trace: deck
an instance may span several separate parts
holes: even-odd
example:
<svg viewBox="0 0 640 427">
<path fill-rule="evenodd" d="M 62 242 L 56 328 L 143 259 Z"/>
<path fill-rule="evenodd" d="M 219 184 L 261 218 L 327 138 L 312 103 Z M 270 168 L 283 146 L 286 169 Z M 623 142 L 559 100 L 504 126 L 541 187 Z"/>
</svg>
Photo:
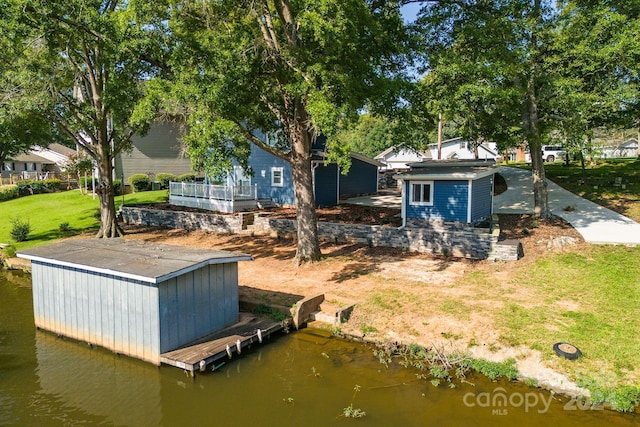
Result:
<svg viewBox="0 0 640 427">
<path fill-rule="evenodd" d="M 239 322 L 231 326 L 216 332 L 184 347 L 160 355 L 162 363 L 180 368 L 195 376 L 196 371 L 203 371 L 212 365 L 212 370 L 216 369 L 215 362 L 223 358 L 231 358 L 234 354 L 240 354 L 245 347 L 249 347 L 255 342 L 261 343 L 267 337 L 274 333 L 283 329 L 283 323 L 266 318 L 261 318 L 248 313 L 240 312 Z"/>
</svg>

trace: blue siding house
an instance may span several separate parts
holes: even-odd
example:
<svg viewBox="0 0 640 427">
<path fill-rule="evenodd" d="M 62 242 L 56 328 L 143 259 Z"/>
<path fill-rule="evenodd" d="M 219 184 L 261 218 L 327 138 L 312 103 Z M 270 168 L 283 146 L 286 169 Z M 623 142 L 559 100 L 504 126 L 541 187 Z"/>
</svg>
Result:
<svg viewBox="0 0 640 427">
<path fill-rule="evenodd" d="M 432 160 L 410 165 L 410 171 L 394 176 L 401 181 L 402 195 L 402 211 L 403 223 L 425 220 L 438 220 L 467 223 L 477 223 L 490 217 L 492 213 L 493 185 L 493 177 L 496 168 L 494 160 L 482 161 L 456 160 Z"/>
<path fill-rule="evenodd" d="M 338 204 L 340 199 L 366 194 L 373 194 L 377 192 L 378 170 L 380 163 L 363 155 L 356 153 L 351 153 L 351 167 L 346 175 L 342 174 L 337 164 L 325 160 L 323 151 L 315 150 L 312 156 L 312 165 L 316 206 L 334 206 Z M 268 199 L 280 205 L 294 205 L 295 199 L 290 165 L 285 161 L 267 152 L 256 146 L 252 145 L 248 163 L 254 175 L 246 174 L 240 166 L 236 166 L 228 184 L 233 185 L 256 185 L 257 199 Z"/>
</svg>

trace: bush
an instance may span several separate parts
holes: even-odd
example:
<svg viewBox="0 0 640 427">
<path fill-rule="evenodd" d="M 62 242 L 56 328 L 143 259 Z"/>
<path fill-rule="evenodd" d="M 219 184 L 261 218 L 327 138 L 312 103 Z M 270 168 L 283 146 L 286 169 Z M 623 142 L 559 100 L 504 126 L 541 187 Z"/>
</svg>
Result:
<svg viewBox="0 0 640 427">
<path fill-rule="evenodd" d="M 4 201 L 13 199 L 18 197 L 18 189 L 17 185 L 4 185 L 0 186 L 0 201 Z"/>
<path fill-rule="evenodd" d="M 61 186 L 61 180 L 55 178 L 52 178 L 42 181 L 47 192 L 55 192 L 60 190 Z"/>
<path fill-rule="evenodd" d="M 5 247 L 3 251 L 6 257 L 8 258 L 12 258 L 16 256 L 16 251 L 17 253 L 15 246 L 11 245 L 9 245 Z"/>
<path fill-rule="evenodd" d="M 158 173 L 156 176 L 156 180 L 160 183 L 161 187 L 161 189 L 168 189 L 169 187 L 169 183 L 172 181 L 177 181 L 178 179 L 176 175 L 169 173 Z"/>
<path fill-rule="evenodd" d="M 70 226 L 68 222 L 64 222 L 59 225 L 59 229 L 60 233 L 65 234 L 70 232 L 71 230 Z"/>
<path fill-rule="evenodd" d="M 30 180 L 21 180 L 15 185 L 17 185 L 17 189 L 18 197 L 28 196 L 29 195 L 34 194 L 31 185 L 32 181 Z"/>
<path fill-rule="evenodd" d="M 19 218 L 15 218 L 11 220 L 12 226 L 10 233 L 11 238 L 16 242 L 21 242 L 26 241 L 29 233 L 30 233 L 31 229 L 30 223 L 28 221 L 24 221 Z"/>
<path fill-rule="evenodd" d="M 118 196 L 122 194 L 122 180 L 118 179 L 115 179 L 113 182 L 114 195 Z"/>
<path fill-rule="evenodd" d="M 180 182 L 191 182 L 195 181 L 195 174 L 187 173 L 188 174 L 184 174 L 177 177 L 177 181 Z"/>
<path fill-rule="evenodd" d="M 148 191 L 151 189 L 151 181 L 148 175 L 144 174 L 134 174 L 129 177 L 129 182 L 135 192 L 139 192 Z"/>
</svg>

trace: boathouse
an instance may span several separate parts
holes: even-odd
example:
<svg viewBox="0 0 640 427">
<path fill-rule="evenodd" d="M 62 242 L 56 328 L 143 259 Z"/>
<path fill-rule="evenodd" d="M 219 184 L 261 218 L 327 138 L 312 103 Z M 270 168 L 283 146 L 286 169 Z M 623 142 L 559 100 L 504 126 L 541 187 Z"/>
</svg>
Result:
<svg viewBox="0 0 640 427">
<path fill-rule="evenodd" d="M 238 285 L 238 261 L 253 260 L 250 255 L 120 239 L 73 239 L 20 252 L 17 256 L 31 260 L 34 314 L 36 327 L 159 365 L 162 354 L 177 349 L 238 322 L 239 318 Z"/>
</svg>

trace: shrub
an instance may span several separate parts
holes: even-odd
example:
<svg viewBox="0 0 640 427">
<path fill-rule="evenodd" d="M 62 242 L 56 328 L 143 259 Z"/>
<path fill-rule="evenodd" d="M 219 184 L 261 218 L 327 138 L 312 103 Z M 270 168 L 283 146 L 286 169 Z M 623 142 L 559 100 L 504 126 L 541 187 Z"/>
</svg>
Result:
<svg viewBox="0 0 640 427">
<path fill-rule="evenodd" d="M 61 180 L 60 180 L 56 178 L 52 178 L 42 181 L 42 182 L 47 192 L 55 192 L 60 190 L 61 186 Z"/>
<path fill-rule="evenodd" d="M 16 242 L 21 242 L 26 241 L 29 233 L 30 233 L 31 229 L 30 223 L 19 218 L 15 218 L 11 220 L 12 226 L 10 233 L 11 238 Z"/>
<path fill-rule="evenodd" d="M 118 196 L 122 194 L 122 180 L 118 179 L 115 179 L 113 182 L 114 195 Z"/>
<path fill-rule="evenodd" d="M 16 256 L 16 251 L 17 253 L 15 246 L 11 245 L 9 245 L 4 248 L 4 253 L 7 258 L 12 258 Z"/>
<path fill-rule="evenodd" d="M 129 183 L 133 188 L 134 192 L 138 192 L 149 191 L 151 188 L 151 180 L 147 174 L 134 174 L 129 177 Z"/>
<path fill-rule="evenodd" d="M 169 173 L 158 173 L 156 176 L 156 180 L 160 183 L 161 187 L 161 189 L 168 189 L 169 187 L 169 183 L 172 181 L 177 181 L 178 179 L 176 175 Z"/>
<path fill-rule="evenodd" d="M 0 186 L 0 201 L 4 201 L 13 199 L 18 197 L 18 189 L 17 185 L 2 185 L 4 186 Z"/>
<path fill-rule="evenodd" d="M 177 177 L 177 181 L 182 182 L 191 182 L 195 181 L 195 174 L 189 173 L 185 174 L 184 174 Z"/>
<path fill-rule="evenodd" d="M 33 189 L 32 191 L 31 182 L 33 181 L 27 180 L 21 180 L 16 184 L 17 186 L 17 192 L 19 197 L 27 196 L 33 194 Z"/>
<path fill-rule="evenodd" d="M 63 234 L 69 233 L 71 231 L 70 226 L 68 222 L 64 222 L 59 225 L 59 231 Z"/>
</svg>

